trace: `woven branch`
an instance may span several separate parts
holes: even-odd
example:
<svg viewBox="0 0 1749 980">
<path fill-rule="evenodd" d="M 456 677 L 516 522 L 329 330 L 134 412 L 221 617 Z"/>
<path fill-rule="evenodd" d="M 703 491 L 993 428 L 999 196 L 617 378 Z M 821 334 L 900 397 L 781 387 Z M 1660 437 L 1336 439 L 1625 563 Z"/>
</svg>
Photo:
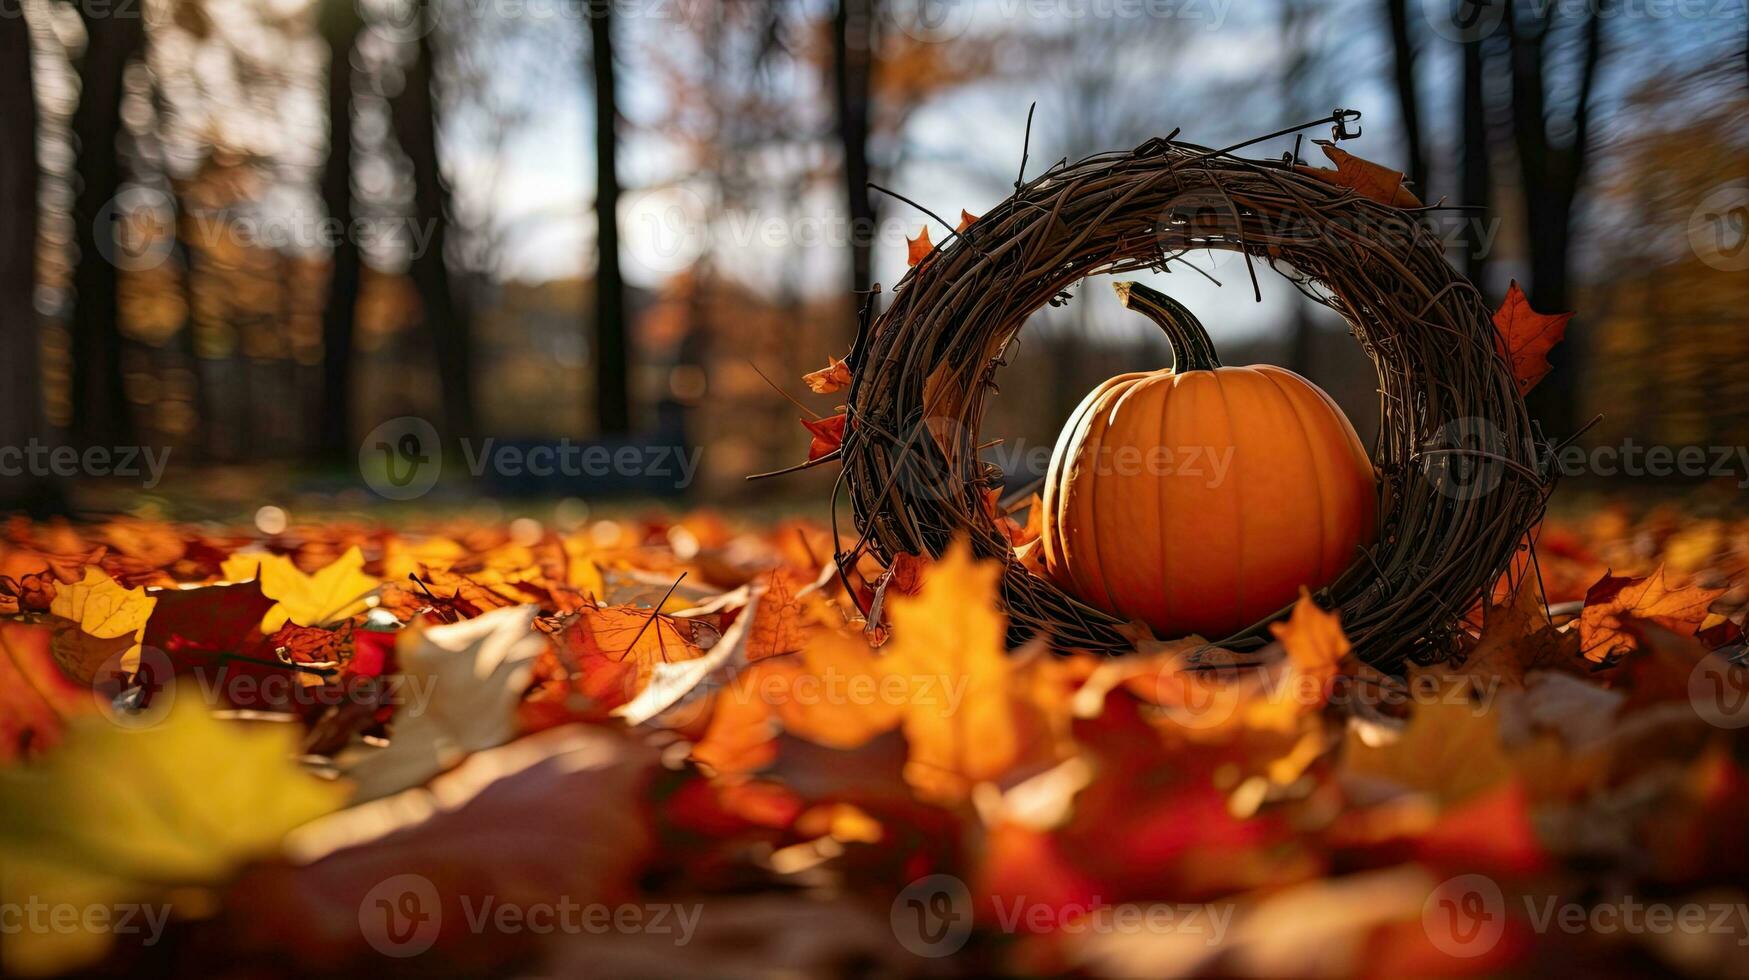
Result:
<svg viewBox="0 0 1749 980">
<path fill-rule="evenodd" d="M 1134 628 L 1085 604 L 1023 567 L 983 506 L 983 492 L 1001 483 L 1002 473 L 976 458 L 983 409 L 998 369 L 1027 318 L 1087 276 L 1166 268 L 1192 249 L 1233 249 L 1276 271 L 1345 317 L 1378 372 L 1382 425 L 1372 455 L 1382 487 L 1377 542 L 1315 599 L 1339 612 L 1359 658 L 1385 670 L 1444 654 L 1455 620 L 1506 571 L 1544 508 L 1553 477 L 1509 366 L 1497 350 L 1489 307 L 1476 287 L 1446 261 L 1441 241 L 1412 214 L 1310 176 L 1286 162 L 1247 159 L 1187 143 L 1155 139 L 1131 151 L 1097 155 L 1039 175 L 909 271 L 886 312 L 864 323 L 852 352 L 842 476 L 861 538 L 848 555 L 866 545 L 886 560 L 898 553 L 939 555 L 957 535 L 968 535 L 977 554 L 1006 561 L 1002 592 L 1014 642 L 1042 632 L 1059 648 L 1119 653 L 1135 648 Z M 1276 615 L 1218 643 L 1232 650 L 1261 646 Z"/>
</svg>

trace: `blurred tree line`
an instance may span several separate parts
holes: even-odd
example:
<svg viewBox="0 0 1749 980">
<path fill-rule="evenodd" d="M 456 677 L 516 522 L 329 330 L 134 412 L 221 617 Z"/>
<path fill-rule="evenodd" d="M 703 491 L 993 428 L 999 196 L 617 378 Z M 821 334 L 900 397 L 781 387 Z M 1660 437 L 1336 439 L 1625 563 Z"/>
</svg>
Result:
<svg viewBox="0 0 1749 980">
<path fill-rule="evenodd" d="M 374 423 L 402 413 L 430 417 L 446 438 L 640 433 L 657 424 L 656 406 L 712 406 L 687 423 L 719 487 L 799 453 L 795 408 L 772 390 L 846 347 L 857 310 L 880 280 L 897 279 L 904 237 L 930 219 L 870 186 L 896 186 L 944 215 L 995 202 L 1016 180 L 1025 105 L 1038 101 L 1027 176 L 1059 159 L 1133 144 L 1176 128 L 1211 146 L 1354 105 L 1367 110 L 1364 154 L 1403 169 L 1426 200 L 1479 206 L 1438 216 L 1456 262 L 1493 296 L 1518 277 L 1540 310 L 1581 310 L 1533 407 L 1553 435 L 1567 435 L 1607 404 L 1615 435 L 1663 428 L 1693 439 L 1747 440 L 1741 374 L 1707 368 L 1746 353 L 1743 276 L 1709 266 L 1686 242 L 1700 198 L 1749 175 L 1749 47 L 1740 10 L 1693 19 L 1616 16 L 1590 4 L 1492 3 L 1498 25 L 1463 35 L 1406 0 L 1275 0 L 1235 10 L 1184 3 L 1168 15 L 1089 14 L 1087 5 L 947 5 L 917 0 L 747 0 L 662 4 L 569 0 L 503 5 L 447 0 L 144 0 L 136 7 L 29 0 L 0 22 L 0 328 L 7 348 L 0 441 L 174 445 L 180 462 L 348 461 Z M 1047 445 L 1068 409 L 1100 377 L 1164 351 L 1092 292 L 1039 315 L 1006 374 L 989 424 Z M 1368 369 L 1324 311 L 1281 288 L 1271 293 L 1275 329 L 1233 343 L 1318 378 L 1365 427 L 1374 400 Z M 296 233 L 272 240 L 237 233 L 279 222 Z M 42 496 L 45 487 L 14 479 L 8 497 Z M 575 203 L 540 191 L 554 185 L 586 188 Z M 573 159 L 580 173 L 549 179 L 542 168 Z M 576 251 L 576 269 L 555 271 L 553 257 Z"/>
</svg>

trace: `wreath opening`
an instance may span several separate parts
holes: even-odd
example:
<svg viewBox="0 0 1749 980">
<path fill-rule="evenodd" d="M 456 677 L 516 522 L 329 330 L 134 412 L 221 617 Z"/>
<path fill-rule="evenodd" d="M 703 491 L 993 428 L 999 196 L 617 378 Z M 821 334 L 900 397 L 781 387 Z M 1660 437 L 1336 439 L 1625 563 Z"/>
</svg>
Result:
<svg viewBox="0 0 1749 980">
<path fill-rule="evenodd" d="M 1339 613 L 1358 657 L 1381 670 L 1443 655 L 1455 621 L 1507 571 L 1540 517 L 1553 484 L 1546 451 L 1507 361 L 1497 348 L 1490 310 L 1479 290 L 1446 261 L 1443 244 L 1414 210 L 1375 199 L 1295 161 L 1251 159 L 1212 149 L 1167 138 L 1057 166 L 1017 186 L 1014 194 L 932 251 L 905 274 L 885 312 L 864 315 L 851 355 L 840 485 L 848 493 L 858 536 L 852 548 L 838 547 L 841 561 L 870 547 L 884 561 L 902 553 L 940 555 L 956 536 L 967 536 L 977 554 L 1006 562 L 1001 593 L 1014 643 L 1042 633 L 1055 647 L 1115 654 L 1135 649 L 1135 626 L 1084 604 L 1020 561 L 986 503 L 1005 475 L 977 457 L 983 407 L 1026 318 L 1090 276 L 1169 269 L 1195 249 L 1240 251 L 1253 282 L 1263 265 L 1341 315 L 1378 372 L 1381 428 L 1370 454 L 1379 482 L 1377 534 L 1345 572 L 1313 596 Z M 1207 637 L 1218 646 L 1239 651 L 1262 645 L 1285 608 L 1227 637 Z M 1351 116 L 1338 109 L 1336 137 Z"/>
</svg>

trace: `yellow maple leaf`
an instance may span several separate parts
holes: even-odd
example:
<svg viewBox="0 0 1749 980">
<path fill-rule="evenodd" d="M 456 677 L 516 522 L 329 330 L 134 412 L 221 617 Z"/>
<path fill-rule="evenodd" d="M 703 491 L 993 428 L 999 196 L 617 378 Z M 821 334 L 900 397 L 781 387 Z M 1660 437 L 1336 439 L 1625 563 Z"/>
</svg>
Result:
<svg viewBox="0 0 1749 980">
<path fill-rule="evenodd" d="M 144 628 L 156 603 L 155 599 L 147 596 L 143 588 L 125 589 L 97 566 L 87 566 L 81 582 L 60 588 L 51 603 L 50 613 L 77 623 L 82 631 L 94 637 L 109 639 L 138 633 Z"/>
<path fill-rule="evenodd" d="M 96 566 L 87 566 L 82 581 L 59 588 L 50 604 L 50 613 L 72 624 L 57 631 L 52 648 L 54 657 L 69 676 L 83 683 L 91 682 L 102 665 L 121 653 L 124 668 L 131 670 L 138 659 L 139 643 L 157 600 L 147 595 L 144 588 L 125 589 Z"/>
<path fill-rule="evenodd" d="M 0 770 L 0 865 L 6 868 L 0 901 L 9 903 L 29 900 L 91 908 L 152 901 L 165 908 L 171 890 L 221 884 L 245 861 L 274 854 L 287 830 L 342 806 L 347 788 L 306 774 L 295 761 L 299 736 L 294 726 L 221 721 L 205 710 L 197 691 L 171 689 L 161 693 L 173 702 L 163 723 L 148 729 L 127 729 L 95 715 L 79 719 L 68 728 L 65 741 L 39 765 Z M 36 973 L 72 971 L 101 957 L 113 938 L 108 930 L 28 929 L 9 937 L 0 951 L 0 962 L 9 972 Z"/>
<path fill-rule="evenodd" d="M 1005 618 L 995 609 L 997 583 L 1002 571 L 1000 563 L 975 561 L 963 538 L 926 572 L 919 595 L 893 597 L 890 608 L 894 637 L 879 665 L 885 679 L 904 688 L 902 727 L 910 747 L 904 776 L 922 798 L 950 804 L 967 798 L 976 783 L 996 780 L 1016 762 L 1021 749 L 1010 685 L 1011 663 L 1004 648 Z"/>
<path fill-rule="evenodd" d="M 262 620 L 263 632 L 275 631 L 288 620 L 302 626 L 320 626 L 350 617 L 366 608 L 369 595 L 380 585 L 379 580 L 362 572 L 364 558 L 355 545 L 334 562 L 312 574 L 305 574 L 284 556 L 269 554 L 242 554 L 228 557 L 221 566 L 222 576 L 235 582 L 259 578 L 262 593 L 277 601 Z"/>
</svg>

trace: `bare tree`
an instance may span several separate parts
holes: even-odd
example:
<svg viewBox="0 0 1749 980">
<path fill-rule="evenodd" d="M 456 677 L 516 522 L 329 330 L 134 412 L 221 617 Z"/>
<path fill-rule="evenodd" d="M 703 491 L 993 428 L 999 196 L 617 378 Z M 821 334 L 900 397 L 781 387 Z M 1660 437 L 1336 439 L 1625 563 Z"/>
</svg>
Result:
<svg viewBox="0 0 1749 980">
<path fill-rule="evenodd" d="M 70 126 L 77 146 L 76 179 L 78 188 L 73 208 L 74 236 L 79 253 L 73 276 L 75 303 L 71 326 L 73 435 L 82 445 L 116 445 L 131 441 L 132 425 L 123 383 L 122 358 L 123 340 L 119 325 L 118 268 L 112 259 L 115 246 L 115 200 L 122 187 L 123 165 L 117 142 L 124 128 L 121 118 L 126 68 L 144 45 L 144 22 L 140 16 L 112 16 L 108 8 L 80 9 L 88 41 L 79 67 L 80 98 Z"/>
<path fill-rule="evenodd" d="M 1570 310 L 1570 251 L 1575 199 L 1585 171 L 1593 114 L 1593 94 L 1602 45 L 1603 16 L 1587 8 L 1575 13 L 1559 4 L 1523 6 L 1509 2 L 1505 14 L 1511 87 L 1511 128 L 1519 166 L 1530 267 L 1530 297 L 1535 308 L 1549 311 Z M 1532 395 L 1532 412 L 1554 433 L 1571 432 L 1576 425 L 1578 339 L 1571 331 L 1567 342 L 1557 346 L 1549 357 L 1554 369 Z M 1554 57 L 1555 38 L 1565 36 L 1574 49 L 1567 57 Z M 1559 65 L 1573 64 L 1577 78 L 1559 78 Z M 1550 90 L 1573 96 L 1550 98 Z"/>
<path fill-rule="evenodd" d="M 354 154 L 352 134 L 354 51 L 361 24 L 354 0 L 322 0 L 319 26 L 329 54 L 328 93 L 329 152 L 321 181 L 321 191 L 328 216 L 342 227 L 330 257 L 330 275 L 323 317 L 323 377 L 318 444 L 321 455 L 332 461 L 343 460 L 350 450 L 349 433 L 352 400 L 350 387 L 357 302 L 361 279 L 360 247 L 351 232 L 354 218 L 352 179 Z"/>
<path fill-rule="evenodd" d="M 1410 34 L 1408 0 L 1385 0 L 1393 55 L 1393 76 L 1407 156 L 1406 174 L 1417 193 L 1426 194 L 1427 185 L 1427 167 L 1415 73 L 1415 47 Z"/>
<path fill-rule="evenodd" d="M 623 280 L 619 252 L 618 204 L 620 188 L 617 171 L 618 118 L 613 39 L 613 0 L 585 0 L 591 39 L 595 126 L 596 192 L 594 208 L 597 221 L 595 295 L 596 418 L 601 433 L 618 434 L 629 431 L 631 423 L 629 378 L 630 362 Z"/>
<path fill-rule="evenodd" d="M 858 294 L 870 288 L 872 277 L 872 254 L 877 215 L 867 185 L 871 177 L 868 149 L 871 126 L 871 105 L 875 54 L 878 43 L 876 19 L 880 0 L 837 0 L 831 27 L 833 49 L 832 64 L 836 131 L 843 159 L 843 175 L 850 223 L 851 289 Z"/>
<path fill-rule="evenodd" d="M 1459 204 L 1485 209 L 1490 204 L 1491 184 L 1488 123 L 1483 74 L 1485 63 L 1482 41 L 1478 38 L 1462 43 L 1461 96 L 1459 100 L 1461 147 L 1459 158 Z M 1465 217 L 1462 236 L 1464 272 L 1473 283 L 1483 284 L 1487 262 L 1481 239 L 1477 234 L 1476 217 L 1487 212 L 1478 210 Z"/>
<path fill-rule="evenodd" d="M 0 373 L 0 444 L 22 446 L 41 433 L 41 415 L 34 294 L 38 228 L 37 115 L 33 88 L 30 26 L 21 14 L 0 18 L 0 130 L 12 135 L 0 149 L 0 345 L 8 352 Z M 29 506 L 40 489 L 27 473 L 16 477 L 0 476 L 0 507 Z"/>
<path fill-rule="evenodd" d="M 469 317 L 452 283 L 446 259 L 451 193 L 442 172 L 437 145 L 438 109 L 434 83 L 434 47 L 430 30 L 420 35 L 414 57 L 405 72 L 405 87 L 395 102 L 393 118 L 397 138 L 412 167 L 415 220 L 429 233 L 423 250 L 414 249 L 409 271 L 421 301 L 424 321 L 434 346 L 443 399 L 447 443 L 473 435 L 475 420 L 472 386 L 472 348 Z M 425 16 L 430 18 L 429 0 L 422 0 Z"/>
</svg>

